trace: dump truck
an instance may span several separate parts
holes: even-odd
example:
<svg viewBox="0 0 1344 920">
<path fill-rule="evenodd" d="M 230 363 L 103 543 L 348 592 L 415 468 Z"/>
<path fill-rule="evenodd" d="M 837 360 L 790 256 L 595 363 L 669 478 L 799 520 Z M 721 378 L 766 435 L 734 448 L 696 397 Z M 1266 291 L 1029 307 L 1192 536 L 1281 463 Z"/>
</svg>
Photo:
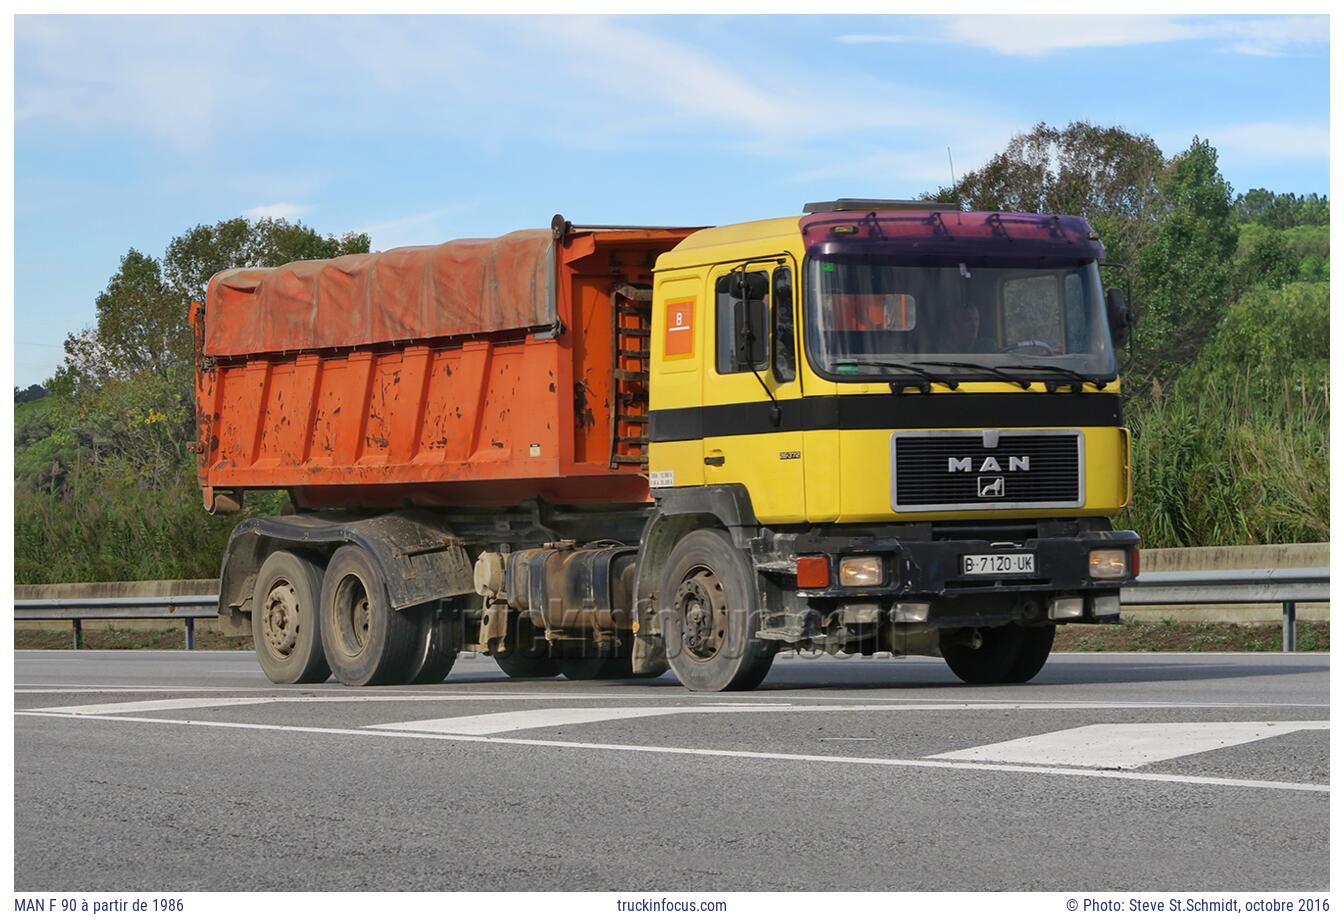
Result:
<svg viewBox="0 0 1344 920">
<path fill-rule="evenodd" d="M 1102 288 L 1103 243 L 1080 216 L 976 212 L 928 202 L 845 199 L 806 205 L 801 215 L 713 227 L 580 226 L 557 215 L 548 229 L 216 274 L 203 305 L 195 305 L 198 482 L 210 513 L 238 513 L 249 490 L 280 490 L 287 513 L 242 519 L 222 559 L 218 617 L 226 633 L 252 636 L 263 671 L 276 683 L 396 684 L 441 681 L 462 652 L 490 655 L 510 678 L 658 677 L 669 669 L 693 692 L 753 689 L 781 651 L 941 656 L 963 682 L 1027 682 L 1045 665 L 1059 622 L 1117 622 L 1121 587 L 1138 572 L 1138 536 L 1110 522 L 1131 501 L 1130 435 L 1123 425 L 1116 356 L 1133 320 L 1122 290 Z"/>
</svg>

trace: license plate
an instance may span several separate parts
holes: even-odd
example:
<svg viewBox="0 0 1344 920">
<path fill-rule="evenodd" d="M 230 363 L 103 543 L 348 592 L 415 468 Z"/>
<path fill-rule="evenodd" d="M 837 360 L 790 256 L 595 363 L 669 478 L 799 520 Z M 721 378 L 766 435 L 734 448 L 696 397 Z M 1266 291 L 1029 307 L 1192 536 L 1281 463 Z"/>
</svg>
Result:
<svg viewBox="0 0 1344 920">
<path fill-rule="evenodd" d="M 962 574 L 971 576 L 992 575 L 1013 575 L 1034 574 L 1036 570 L 1034 553 L 1013 554 L 1009 553 L 998 553 L 996 554 L 971 554 L 962 556 Z"/>
</svg>

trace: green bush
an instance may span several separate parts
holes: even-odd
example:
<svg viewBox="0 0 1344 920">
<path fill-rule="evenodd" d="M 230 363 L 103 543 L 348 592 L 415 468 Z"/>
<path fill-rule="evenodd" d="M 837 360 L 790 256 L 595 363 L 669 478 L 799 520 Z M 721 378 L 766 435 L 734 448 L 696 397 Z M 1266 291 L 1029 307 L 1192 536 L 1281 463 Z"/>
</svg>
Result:
<svg viewBox="0 0 1344 920">
<path fill-rule="evenodd" d="M 1249 379 L 1224 389 L 1201 385 L 1193 375 L 1178 382 L 1175 393 L 1150 399 L 1131 410 L 1129 423 L 1134 434 L 1134 499 L 1130 510 L 1120 517 L 1120 525 L 1139 531 L 1145 546 L 1231 545 L 1327 541 L 1329 537 L 1329 400 L 1289 381 L 1272 397 L 1263 381 Z"/>
</svg>

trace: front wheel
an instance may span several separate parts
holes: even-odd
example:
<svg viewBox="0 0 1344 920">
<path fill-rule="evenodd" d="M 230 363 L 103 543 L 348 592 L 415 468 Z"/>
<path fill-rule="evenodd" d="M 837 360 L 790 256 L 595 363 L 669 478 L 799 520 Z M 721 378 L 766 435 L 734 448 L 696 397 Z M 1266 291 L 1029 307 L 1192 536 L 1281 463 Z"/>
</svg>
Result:
<svg viewBox="0 0 1344 920">
<path fill-rule="evenodd" d="M 946 662 L 955 675 L 965 682 L 971 684 L 1024 683 L 1036 676 L 1045 664 L 1051 650 L 1055 634 L 1055 624 L 1028 628 L 1013 623 L 1002 627 L 966 631 L 958 630 L 943 631 L 940 635 L 940 648 Z"/>
<path fill-rule="evenodd" d="M 658 595 L 663 634 L 672 670 L 685 688 L 694 691 L 750 690 L 758 686 L 769 672 L 778 644 L 754 637 L 759 623 L 756 575 L 747 556 L 720 530 L 698 530 L 686 536 L 675 545 L 664 567 Z"/>
</svg>

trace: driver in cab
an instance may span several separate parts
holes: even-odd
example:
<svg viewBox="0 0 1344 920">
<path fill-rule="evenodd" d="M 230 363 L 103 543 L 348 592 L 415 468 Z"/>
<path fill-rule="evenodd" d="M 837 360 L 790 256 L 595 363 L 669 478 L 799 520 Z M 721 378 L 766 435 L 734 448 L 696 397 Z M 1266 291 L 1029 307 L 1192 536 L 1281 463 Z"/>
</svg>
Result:
<svg viewBox="0 0 1344 920">
<path fill-rule="evenodd" d="M 979 309 L 971 303 L 963 303 L 953 307 L 944 320 L 940 344 L 940 350 L 944 353 L 958 354 L 971 353 L 997 353 L 998 345 L 992 338 L 980 335 L 980 325 L 981 317 Z"/>
</svg>

